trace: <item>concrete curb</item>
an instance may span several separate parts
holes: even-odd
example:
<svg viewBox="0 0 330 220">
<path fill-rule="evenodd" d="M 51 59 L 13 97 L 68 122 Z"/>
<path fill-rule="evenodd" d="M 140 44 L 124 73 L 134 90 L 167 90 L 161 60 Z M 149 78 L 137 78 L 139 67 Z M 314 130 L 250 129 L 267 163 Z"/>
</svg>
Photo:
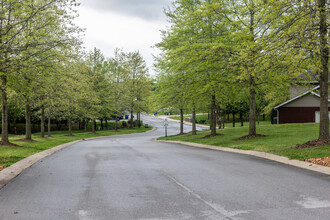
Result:
<svg viewBox="0 0 330 220">
<path fill-rule="evenodd" d="M 44 151 L 35 154 L 25 158 L 0 171 L 0 189 L 4 187 L 6 185 L 14 178 L 27 169 L 39 161 L 65 148 L 80 142 L 85 141 L 103 138 L 118 136 L 125 135 L 132 135 L 130 134 L 119 134 L 117 135 L 105 136 L 95 137 L 78 140 L 60 145 Z M 139 132 L 142 133 L 146 133 L 154 131 L 157 128 L 153 128 L 152 130 L 144 132 Z M 132 133 L 135 134 L 140 134 L 138 133 Z"/>
<path fill-rule="evenodd" d="M 159 140 L 153 139 L 153 141 L 160 142 L 172 143 L 185 145 L 199 148 L 215 150 L 242 154 L 254 156 L 266 159 L 293 166 L 317 172 L 324 174 L 330 175 L 330 167 L 323 166 L 316 164 L 295 160 L 291 160 L 286 157 L 274 155 L 272 154 L 263 152 L 255 151 L 242 150 L 229 148 L 214 146 L 188 142 L 177 141 L 173 141 Z"/>
</svg>

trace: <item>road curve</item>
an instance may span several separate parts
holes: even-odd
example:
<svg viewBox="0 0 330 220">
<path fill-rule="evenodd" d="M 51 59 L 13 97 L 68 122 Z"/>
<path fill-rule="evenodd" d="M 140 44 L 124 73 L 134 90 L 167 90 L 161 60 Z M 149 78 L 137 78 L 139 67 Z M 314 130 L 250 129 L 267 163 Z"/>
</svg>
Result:
<svg viewBox="0 0 330 220">
<path fill-rule="evenodd" d="M 37 163 L 25 171 L 0 190 L 0 220 L 26 219 L 31 220 L 55 220 L 74 219 L 81 220 L 170 219 L 313 219 L 328 219 L 330 215 L 330 176 L 285 165 L 256 157 L 225 152 L 194 148 L 182 145 L 157 142 L 151 142 L 153 138 L 165 135 L 161 120 L 150 116 L 144 116 L 143 121 L 157 127 L 155 131 L 142 134 L 135 134 L 109 137 L 77 143 L 50 156 Z M 169 122 L 168 134 L 174 134 L 178 132 L 178 124 L 174 122 Z M 185 125 L 185 131 L 191 129 Z"/>
</svg>

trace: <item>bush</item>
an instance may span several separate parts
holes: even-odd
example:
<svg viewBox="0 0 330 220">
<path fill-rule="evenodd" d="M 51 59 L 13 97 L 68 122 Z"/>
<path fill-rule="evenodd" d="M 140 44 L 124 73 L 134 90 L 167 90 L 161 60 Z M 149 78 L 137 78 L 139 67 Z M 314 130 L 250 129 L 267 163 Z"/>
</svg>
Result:
<svg viewBox="0 0 330 220">
<path fill-rule="evenodd" d="M 138 126 L 138 120 L 133 120 L 133 125 L 134 127 Z M 128 122 L 128 125 L 132 124 L 131 123 L 130 119 Z"/>
<path fill-rule="evenodd" d="M 128 123 L 126 121 L 122 121 L 121 124 L 120 128 L 121 127 L 122 128 L 127 128 L 128 127 Z"/>
</svg>

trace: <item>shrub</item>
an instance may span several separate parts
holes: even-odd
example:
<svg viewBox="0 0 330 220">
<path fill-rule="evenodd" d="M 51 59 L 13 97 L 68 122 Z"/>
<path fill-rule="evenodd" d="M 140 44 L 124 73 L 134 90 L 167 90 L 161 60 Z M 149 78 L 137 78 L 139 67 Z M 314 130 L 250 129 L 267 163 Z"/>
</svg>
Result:
<svg viewBox="0 0 330 220">
<path fill-rule="evenodd" d="M 121 124 L 120 128 L 121 127 L 122 128 L 127 128 L 128 127 L 128 123 L 126 121 L 122 121 Z"/>
</svg>

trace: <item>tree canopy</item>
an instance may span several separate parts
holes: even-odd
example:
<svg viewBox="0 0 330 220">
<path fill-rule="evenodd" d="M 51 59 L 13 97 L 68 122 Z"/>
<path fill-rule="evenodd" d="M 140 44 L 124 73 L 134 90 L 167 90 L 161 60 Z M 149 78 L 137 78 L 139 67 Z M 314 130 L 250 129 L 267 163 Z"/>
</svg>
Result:
<svg viewBox="0 0 330 220">
<path fill-rule="evenodd" d="M 325 112 L 320 124 L 320 140 L 329 138 L 327 111 L 328 83 L 328 38 L 327 31 L 329 23 L 329 4 L 324 0 L 317 1 L 311 0 L 296 1 L 274 0 L 240 0 L 236 1 L 228 0 L 174 0 L 171 9 L 165 12 L 171 25 L 166 29 L 162 31 L 162 41 L 156 45 L 163 52 L 156 59 L 155 66 L 159 73 L 157 79 L 160 102 L 167 102 L 168 107 L 172 105 L 168 100 L 185 100 L 185 107 L 190 102 L 202 102 L 208 99 L 211 116 L 211 136 L 216 134 L 216 109 L 229 107 L 236 111 L 234 107 L 248 96 L 249 112 L 249 137 L 257 136 L 256 123 L 256 114 L 266 111 L 270 112 L 273 106 L 287 99 L 289 92 L 289 87 L 299 75 L 307 71 L 312 71 L 319 74 L 321 89 L 321 112 Z"/>
</svg>

